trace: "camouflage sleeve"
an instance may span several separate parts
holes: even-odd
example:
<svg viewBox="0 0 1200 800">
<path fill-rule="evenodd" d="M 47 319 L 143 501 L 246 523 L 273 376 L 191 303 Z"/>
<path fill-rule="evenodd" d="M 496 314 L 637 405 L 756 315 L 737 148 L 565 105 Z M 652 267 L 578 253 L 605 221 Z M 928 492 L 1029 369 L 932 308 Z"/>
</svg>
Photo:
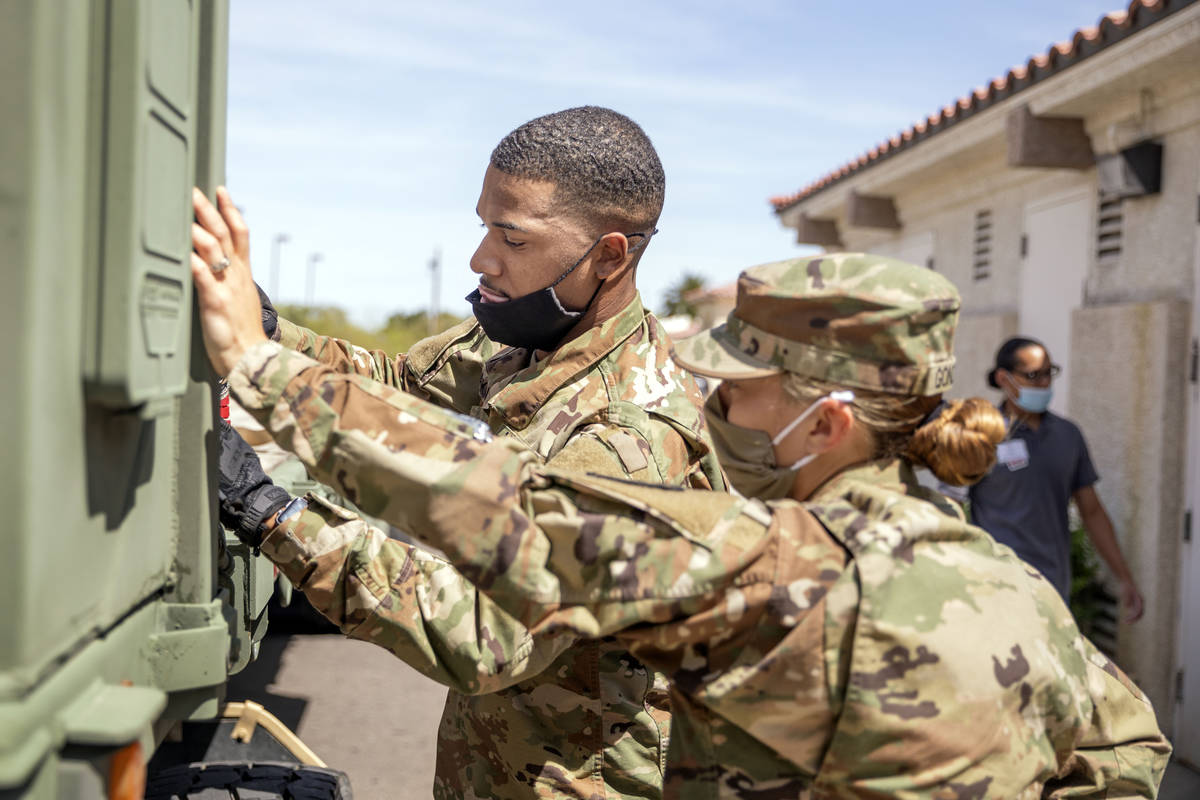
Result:
<svg viewBox="0 0 1200 800">
<path fill-rule="evenodd" d="M 447 562 L 423 550 L 392 539 L 349 512 L 311 493 L 309 510 L 263 539 L 262 550 L 323 614 L 349 636 L 382 646 L 428 677 L 465 694 L 493 692 L 539 673 L 575 641 L 569 635 L 532 637 L 528 630 L 482 595 Z"/>
<path fill-rule="evenodd" d="M 357 346 L 345 340 L 321 335 L 290 322 L 282 317 L 278 319 L 279 344 L 306 355 L 338 372 L 362 375 L 397 388 L 404 388 L 405 365 L 406 357 L 403 353 L 393 357 L 380 350 L 371 351 Z"/>
<path fill-rule="evenodd" d="M 1172 748 L 1160 731 L 1150 702 L 1135 684 L 1106 656 L 1084 638 L 1088 671 L 1087 678 L 1093 705 L 1091 723 L 1084 731 L 1061 774 L 1046 786 L 1044 798 L 1156 798 Z"/>
<path fill-rule="evenodd" d="M 768 537 L 762 535 L 768 516 L 761 506 L 723 493 L 688 493 L 657 489 L 685 502 L 684 524 L 615 496 L 612 481 L 600 492 L 593 478 L 545 473 L 536 454 L 505 440 L 478 442 L 478 426 L 405 394 L 356 376 L 342 375 L 268 341 L 250 350 L 228 378 L 237 400 L 286 448 L 297 454 L 313 477 L 333 486 L 366 512 L 379 516 L 445 551 L 466 577 L 537 634 L 571 633 L 592 639 L 642 622 L 680 619 L 725 603 L 725 589 L 741 583 L 771 581 Z M 731 595 L 729 608 L 713 615 L 740 617 L 739 598 Z"/>
</svg>

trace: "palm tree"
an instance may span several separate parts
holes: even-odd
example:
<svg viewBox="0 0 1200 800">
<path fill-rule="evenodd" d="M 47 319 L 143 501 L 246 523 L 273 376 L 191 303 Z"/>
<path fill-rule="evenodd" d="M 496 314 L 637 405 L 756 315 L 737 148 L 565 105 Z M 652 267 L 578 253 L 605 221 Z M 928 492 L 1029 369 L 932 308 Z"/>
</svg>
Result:
<svg viewBox="0 0 1200 800">
<path fill-rule="evenodd" d="M 678 315 L 695 316 L 697 311 L 695 304 L 686 298 L 691 293 L 705 287 L 705 278 L 697 273 L 685 271 L 676 283 L 668 287 L 664 294 L 664 316 L 673 316 Z"/>
</svg>

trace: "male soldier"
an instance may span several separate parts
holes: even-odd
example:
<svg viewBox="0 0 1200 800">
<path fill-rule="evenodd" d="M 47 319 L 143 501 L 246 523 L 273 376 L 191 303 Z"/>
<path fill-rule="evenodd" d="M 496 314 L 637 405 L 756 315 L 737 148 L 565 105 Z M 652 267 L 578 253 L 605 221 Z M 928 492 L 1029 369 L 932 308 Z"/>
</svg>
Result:
<svg viewBox="0 0 1200 800">
<path fill-rule="evenodd" d="M 671 362 L 669 339 L 654 316 L 644 310 L 635 288 L 635 270 L 664 204 L 664 172 L 651 142 L 633 121 L 608 109 L 583 106 L 534 119 L 508 134 L 493 151 L 476 209 L 486 231 L 470 264 L 481 280 L 469 297 L 476 318 L 414 346 L 408 354 L 392 358 L 279 321 L 270 337 L 341 373 L 355 373 L 375 380 L 355 383 L 370 395 L 387 384 L 486 422 L 493 434 L 517 441 L 553 464 L 674 486 L 725 488 L 702 418 L 701 398 L 691 378 Z M 342 604 L 324 582 L 299 587 L 346 634 L 386 646 L 412 666 L 451 688 L 439 732 L 435 795 L 441 797 L 659 797 L 669 715 L 664 680 L 611 641 L 564 636 L 535 642 L 512 618 L 497 609 L 446 563 L 412 548 L 401 548 L 407 562 L 386 609 L 365 592 L 360 603 Z M 242 270 L 248 262 L 248 233 L 227 192 L 218 190 L 219 213 L 196 191 L 195 262 L 221 267 L 234 258 Z M 360 505 L 374 504 L 366 485 L 346 487 L 348 499 Z"/>
</svg>

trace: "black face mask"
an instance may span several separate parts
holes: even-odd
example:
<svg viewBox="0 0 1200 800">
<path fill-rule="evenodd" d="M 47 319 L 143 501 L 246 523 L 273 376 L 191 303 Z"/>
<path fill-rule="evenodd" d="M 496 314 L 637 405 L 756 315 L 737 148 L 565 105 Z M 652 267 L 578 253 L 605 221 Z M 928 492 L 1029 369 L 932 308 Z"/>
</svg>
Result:
<svg viewBox="0 0 1200 800">
<path fill-rule="evenodd" d="M 547 287 L 503 303 L 483 303 L 478 287 L 465 298 L 471 305 L 474 315 L 489 338 L 501 344 L 533 350 L 551 350 L 561 343 L 564 336 L 575 326 L 591 304 L 603 283 L 599 285 L 582 310 L 571 311 L 564 308 L 553 289 L 582 263 L 602 239 L 598 237 L 583 255 Z M 627 238 L 636 237 L 648 238 L 652 234 L 636 233 L 626 234 Z"/>
</svg>

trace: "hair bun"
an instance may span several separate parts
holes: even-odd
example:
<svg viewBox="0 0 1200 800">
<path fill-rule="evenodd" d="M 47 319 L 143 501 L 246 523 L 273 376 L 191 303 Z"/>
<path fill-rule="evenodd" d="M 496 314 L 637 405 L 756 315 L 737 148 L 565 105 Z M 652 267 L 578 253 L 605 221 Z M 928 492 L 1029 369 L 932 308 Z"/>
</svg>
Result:
<svg viewBox="0 0 1200 800">
<path fill-rule="evenodd" d="M 905 455 L 913 462 L 928 467 L 939 480 L 950 485 L 963 486 L 975 483 L 986 475 L 995 462 L 996 447 L 1006 436 L 1006 425 L 1000 412 L 983 398 L 973 397 L 963 400 L 948 401 L 948 407 L 930 421 L 914 431 Z"/>
</svg>

